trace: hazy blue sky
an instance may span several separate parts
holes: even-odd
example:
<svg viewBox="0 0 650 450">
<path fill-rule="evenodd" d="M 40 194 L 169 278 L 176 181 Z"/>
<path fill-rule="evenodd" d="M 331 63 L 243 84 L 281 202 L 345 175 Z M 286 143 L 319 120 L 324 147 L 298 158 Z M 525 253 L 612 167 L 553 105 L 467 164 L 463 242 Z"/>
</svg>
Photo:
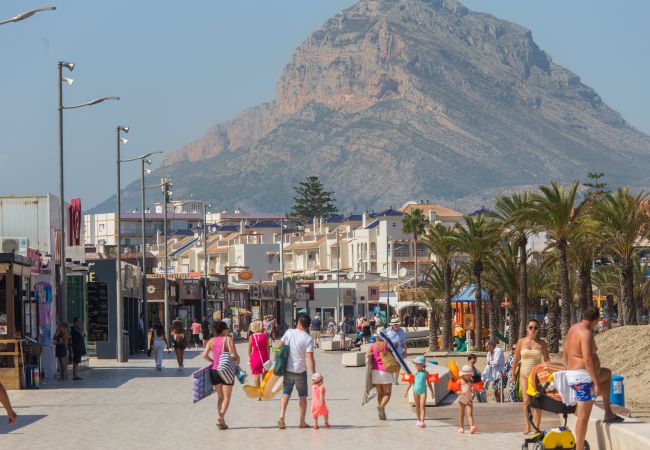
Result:
<svg viewBox="0 0 650 450">
<path fill-rule="evenodd" d="M 242 109 L 273 98 L 275 83 L 295 47 L 329 17 L 355 0 L 244 0 L 230 1 L 76 0 L 1 0 L 0 20 L 26 10 L 50 4 L 58 7 L 58 11 L 41 13 L 23 22 L 0 26 L 0 195 L 57 192 L 56 62 L 60 59 L 76 62 L 73 87 L 64 87 L 64 103 L 80 103 L 99 96 L 120 95 L 123 100 L 65 113 L 66 197 L 81 196 L 85 210 L 115 191 L 115 125 L 130 125 L 129 144 L 123 147 L 123 159 L 153 150 L 171 151 L 201 136 L 213 124 L 231 118 Z M 647 85 L 650 49 L 650 2 L 643 0 L 465 0 L 465 5 L 521 24 L 531 29 L 536 42 L 558 62 L 576 72 L 632 124 L 650 134 L 650 90 Z M 136 164 L 123 170 L 123 186 L 139 176 Z"/>
</svg>

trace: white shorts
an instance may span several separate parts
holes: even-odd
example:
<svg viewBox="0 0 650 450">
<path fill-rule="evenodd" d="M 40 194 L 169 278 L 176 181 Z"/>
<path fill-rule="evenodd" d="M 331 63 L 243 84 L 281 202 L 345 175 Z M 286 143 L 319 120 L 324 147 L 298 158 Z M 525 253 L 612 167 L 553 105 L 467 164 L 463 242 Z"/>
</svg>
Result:
<svg viewBox="0 0 650 450">
<path fill-rule="evenodd" d="M 383 385 L 386 384 L 393 384 L 394 380 L 394 375 L 391 373 L 378 370 L 371 370 L 371 382 L 376 385 L 379 384 Z"/>
</svg>

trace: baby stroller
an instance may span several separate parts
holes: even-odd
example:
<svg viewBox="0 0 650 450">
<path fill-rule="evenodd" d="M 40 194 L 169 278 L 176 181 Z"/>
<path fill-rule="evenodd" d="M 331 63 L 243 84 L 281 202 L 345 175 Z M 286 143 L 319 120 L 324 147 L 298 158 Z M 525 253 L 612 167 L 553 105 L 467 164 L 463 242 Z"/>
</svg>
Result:
<svg viewBox="0 0 650 450">
<path fill-rule="evenodd" d="M 566 427 L 568 414 L 575 413 L 576 406 L 568 406 L 563 403 L 553 384 L 553 373 L 564 370 L 564 366 L 551 363 L 543 363 L 534 368 L 528 378 L 527 392 L 530 398 L 527 414 L 528 420 L 536 432 L 522 444 L 522 450 L 527 450 L 531 444 L 532 450 L 559 449 L 575 449 L 575 438 L 572 432 Z M 536 426 L 533 419 L 532 408 L 538 409 L 562 415 L 564 420 L 563 426 L 541 430 Z M 589 450 L 589 444 L 585 440 L 585 449 Z"/>
</svg>

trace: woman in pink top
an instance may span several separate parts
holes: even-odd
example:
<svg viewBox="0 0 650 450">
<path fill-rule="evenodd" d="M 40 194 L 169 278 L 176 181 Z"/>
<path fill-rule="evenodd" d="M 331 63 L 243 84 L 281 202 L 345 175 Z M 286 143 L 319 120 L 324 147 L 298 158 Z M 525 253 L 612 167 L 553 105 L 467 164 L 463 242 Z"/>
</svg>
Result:
<svg viewBox="0 0 650 450">
<path fill-rule="evenodd" d="M 378 416 L 380 420 L 386 420 L 385 408 L 390 399 L 392 391 L 392 386 L 394 379 L 393 374 L 385 371 L 381 358 L 381 354 L 386 351 L 390 351 L 387 347 L 387 345 L 381 338 L 379 333 L 385 329 L 381 327 L 377 329 L 377 341 L 371 345 L 366 355 L 367 359 L 371 365 L 371 380 L 377 392 L 378 410 Z"/>
<path fill-rule="evenodd" d="M 263 327 L 262 322 L 258 320 L 251 323 L 250 328 L 251 334 L 249 338 L 248 352 L 249 358 L 249 362 L 251 370 L 251 374 L 254 375 L 254 380 L 255 386 L 259 389 L 262 376 L 265 372 L 264 367 L 264 363 L 269 360 L 269 351 L 270 347 L 269 336 L 263 332 Z M 262 400 L 261 393 L 258 400 Z"/>
<path fill-rule="evenodd" d="M 234 361 L 239 365 L 240 359 L 232 339 L 229 335 L 229 331 L 227 323 L 220 321 L 216 321 L 213 325 L 213 337 L 208 342 L 203 354 L 204 358 L 212 363 L 212 367 L 210 373 L 213 386 L 214 385 L 217 395 L 217 404 L 218 408 L 217 425 L 219 429 L 224 430 L 228 428 L 225 422 L 225 415 L 229 405 L 232 394 L 233 385 L 224 383 L 217 371 L 220 357 L 223 351 L 230 352 Z"/>
</svg>

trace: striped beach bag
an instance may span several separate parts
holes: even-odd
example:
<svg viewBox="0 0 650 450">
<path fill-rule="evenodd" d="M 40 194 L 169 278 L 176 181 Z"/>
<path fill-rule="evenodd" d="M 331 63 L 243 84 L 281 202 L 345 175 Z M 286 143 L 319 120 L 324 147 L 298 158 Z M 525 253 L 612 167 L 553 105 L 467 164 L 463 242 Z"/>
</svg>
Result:
<svg viewBox="0 0 650 450">
<path fill-rule="evenodd" d="M 234 384 L 237 372 L 237 365 L 231 355 L 230 351 L 225 351 L 225 347 L 227 340 L 227 338 L 223 340 L 222 352 L 219 359 L 217 372 L 225 384 Z"/>
</svg>

